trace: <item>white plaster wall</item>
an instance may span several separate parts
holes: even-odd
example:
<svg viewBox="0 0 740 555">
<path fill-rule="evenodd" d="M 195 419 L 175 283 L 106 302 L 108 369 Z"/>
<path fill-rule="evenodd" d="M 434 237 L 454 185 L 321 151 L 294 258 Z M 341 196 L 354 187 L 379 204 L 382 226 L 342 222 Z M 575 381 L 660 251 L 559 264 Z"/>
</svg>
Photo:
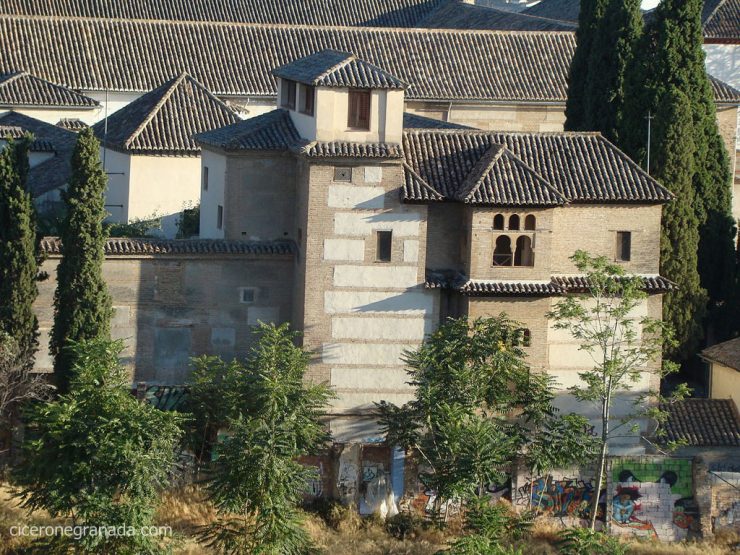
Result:
<svg viewBox="0 0 740 555">
<path fill-rule="evenodd" d="M 48 108 L 14 108 L 12 109 L 17 112 L 51 124 L 55 125 L 62 119 L 79 119 L 85 123 L 91 125 L 102 119 L 102 108 L 98 107 L 90 109 L 73 109 L 61 107 L 57 108 L 52 107 Z"/>
<path fill-rule="evenodd" d="M 403 243 L 403 258 L 404 262 L 413 263 L 418 261 L 419 253 L 419 240 L 405 240 Z"/>
<path fill-rule="evenodd" d="M 101 160 L 108 178 L 108 183 L 106 195 L 106 209 L 110 215 L 106 220 L 110 222 L 120 223 L 128 221 L 130 190 L 129 186 L 131 174 L 131 157 L 127 154 L 101 147 Z"/>
<path fill-rule="evenodd" d="M 399 289 L 411 288 L 417 284 L 417 268 L 413 266 L 356 266 L 342 265 L 334 268 L 334 287 L 357 287 L 370 288 Z"/>
<path fill-rule="evenodd" d="M 223 238 L 225 225 L 218 229 L 217 224 L 217 209 L 218 205 L 224 206 L 226 169 L 226 156 L 203 147 L 201 154 L 201 177 L 202 175 L 202 167 L 209 167 L 209 180 L 208 191 L 203 190 L 202 182 L 200 188 L 200 238 L 217 239 Z"/>
<path fill-rule="evenodd" d="M 703 48 L 705 53 L 705 64 L 708 72 L 714 76 L 736 88 L 740 89 L 740 45 L 732 44 L 704 44 Z"/>
<path fill-rule="evenodd" d="M 175 236 L 177 231 L 177 222 L 183 209 L 197 205 L 200 200 L 201 178 L 201 162 L 199 157 L 151 156 L 131 156 L 130 192 L 128 220 L 145 219 L 155 216 L 162 218 L 162 232 L 165 237 L 171 238 Z"/>
<path fill-rule="evenodd" d="M 337 208 L 366 209 L 382 209 L 384 205 L 385 192 L 383 188 L 379 187 L 346 186 L 342 185 L 333 185 L 329 187 L 329 193 L 328 202 L 330 207 Z"/>
<path fill-rule="evenodd" d="M 413 344 L 395 344 L 339 343 L 324 343 L 322 350 L 322 359 L 324 363 L 343 365 L 366 365 L 370 363 L 381 366 L 403 365 L 402 356 L 405 351 L 414 349 L 419 345 Z"/>
<path fill-rule="evenodd" d="M 325 301 L 325 310 L 327 314 L 350 313 L 393 313 L 409 315 L 420 315 L 431 314 L 434 309 L 434 296 L 420 288 L 414 290 L 401 292 L 337 291 L 326 291 L 324 295 Z"/>
<path fill-rule="evenodd" d="M 363 261 L 365 254 L 365 241 L 362 239 L 324 239 L 324 260 L 341 261 Z"/>
<path fill-rule="evenodd" d="M 430 319 L 426 318 L 373 317 L 332 317 L 332 337 L 339 339 L 380 340 L 402 341 L 407 340 L 422 340 L 428 334 L 432 332 L 432 323 Z"/>
<path fill-rule="evenodd" d="M 422 217 L 418 212 L 400 212 L 396 211 L 387 213 L 374 213 L 370 214 L 359 212 L 346 212 L 336 213 L 334 217 L 334 231 L 336 235 L 357 236 L 366 236 L 377 230 L 392 230 L 394 237 L 418 236 Z"/>
<path fill-rule="evenodd" d="M 109 91 L 106 95 L 106 91 L 81 91 L 81 93 L 99 102 L 101 107 L 95 115 L 96 119 L 90 123 L 95 123 L 105 118 L 106 114 L 110 115 L 126 106 L 144 94 L 146 92 L 117 92 Z"/>
<path fill-rule="evenodd" d="M 395 368 L 341 367 L 332 368 L 331 377 L 332 383 L 336 389 L 359 389 L 384 391 L 403 390 L 414 390 L 413 386 L 408 383 L 410 378 L 405 369 Z"/>
</svg>

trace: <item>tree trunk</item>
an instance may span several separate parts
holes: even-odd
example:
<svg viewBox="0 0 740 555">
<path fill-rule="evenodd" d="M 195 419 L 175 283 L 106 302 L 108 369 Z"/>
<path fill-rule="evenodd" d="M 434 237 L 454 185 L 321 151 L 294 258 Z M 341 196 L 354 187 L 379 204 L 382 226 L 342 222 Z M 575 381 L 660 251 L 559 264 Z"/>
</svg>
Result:
<svg viewBox="0 0 740 555">
<path fill-rule="evenodd" d="M 592 512 L 590 516 L 590 524 L 589 528 L 594 532 L 596 522 L 601 488 L 604 478 L 606 462 L 606 458 L 608 450 L 609 416 L 610 408 L 610 393 L 607 394 L 602 403 L 602 428 L 601 439 L 602 443 L 598 460 L 598 468 L 597 479 L 592 506 Z"/>
</svg>

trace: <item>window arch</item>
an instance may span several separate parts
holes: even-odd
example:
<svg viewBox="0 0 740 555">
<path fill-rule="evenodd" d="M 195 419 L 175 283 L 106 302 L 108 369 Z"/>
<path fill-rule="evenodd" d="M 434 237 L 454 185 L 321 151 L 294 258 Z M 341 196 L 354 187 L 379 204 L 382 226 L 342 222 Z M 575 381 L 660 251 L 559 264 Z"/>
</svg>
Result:
<svg viewBox="0 0 740 555">
<path fill-rule="evenodd" d="M 504 228 L 504 215 L 502 214 L 497 214 L 494 216 L 493 223 L 493 229 L 496 230 L 503 230 Z"/>
<path fill-rule="evenodd" d="M 520 219 L 519 215 L 515 214 L 512 214 L 509 219 L 509 229 L 512 230 L 519 230 L 520 228 Z"/>
<path fill-rule="evenodd" d="M 496 242 L 493 257 L 493 265 L 498 266 L 512 266 L 512 255 L 511 240 L 508 236 L 502 235 L 496 239 Z"/>
<path fill-rule="evenodd" d="M 519 236 L 516 242 L 516 250 L 514 258 L 514 266 L 534 266 L 534 254 L 532 248 L 532 242 L 530 237 L 526 236 Z"/>
<path fill-rule="evenodd" d="M 536 227 L 536 219 L 534 215 L 531 214 L 526 216 L 525 220 L 524 227 L 525 230 L 534 231 Z"/>
</svg>

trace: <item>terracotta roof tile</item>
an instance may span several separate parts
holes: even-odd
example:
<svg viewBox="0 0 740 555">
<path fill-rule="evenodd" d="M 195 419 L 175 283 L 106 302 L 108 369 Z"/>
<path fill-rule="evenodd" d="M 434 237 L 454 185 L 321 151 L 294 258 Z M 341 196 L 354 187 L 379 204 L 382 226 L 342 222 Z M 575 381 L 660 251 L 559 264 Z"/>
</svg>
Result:
<svg viewBox="0 0 740 555">
<path fill-rule="evenodd" d="M 219 256 L 226 255 L 289 255 L 295 253 L 295 244 L 291 241 L 248 241 L 189 239 L 185 240 L 173 240 L 122 238 L 109 238 L 106 242 L 104 249 L 106 256 L 143 256 L 207 255 Z M 40 242 L 41 251 L 47 255 L 62 255 L 62 241 L 57 237 L 44 237 Z"/>
<path fill-rule="evenodd" d="M 704 33 L 705 40 L 709 42 L 729 42 L 736 43 L 740 42 L 740 0 L 706 0 L 705 7 L 703 15 Z"/>
<path fill-rule="evenodd" d="M 569 32 L 505 32 L 264 25 L 38 17 L 0 16 L 0 35 L 13 42 L 14 48 L 0 50 L 0 71 L 23 64 L 37 76 L 81 90 L 149 91 L 179 72 L 186 71 L 210 90 L 221 96 L 274 96 L 277 90 L 271 70 L 296 59 L 327 49 L 350 52 L 407 83 L 406 96 L 411 99 L 451 99 L 511 101 L 565 101 L 569 63 L 575 47 L 574 34 Z"/>
<path fill-rule="evenodd" d="M 702 357 L 740 371 L 740 337 L 714 345 L 703 350 L 701 354 Z"/>
<path fill-rule="evenodd" d="M 304 146 L 300 147 L 299 153 L 309 157 L 350 158 L 384 158 L 397 159 L 402 157 L 401 145 L 394 143 L 359 143 L 339 141 L 333 141 L 329 142 L 321 141 L 313 141 Z"/>
<path fill-rule="evenodd" d="M 578 26 L 572 21 L 565 21 L 489 7 L 457 2 L 450 2 L 440 6 L 417 24 L 417 27 L 432 28 L 519 31 L 572 31 Z"/>
<path fill-rule="evenodd" d="M 686 399 L 678 402 L 662 404 L 660 408 L 668 412 L 668 419 L 663 425 L 667 441 L 676 441 L 683 440 L 687 441 L 689 446 L 705 446 L 740 447 L 740 421 L 734 403 L 731 399 Z"/>
<path fill-rule="evenodd" d="M 711 75 L 708 75 L 710 83 L 712 87 L 715 101 L 719 104 L 730 104 L 735 105 L 740 104 L 740 91 Z"/>
<path fill-rule="evenodd" d="M 83 109 L 99 107 L 99 103 L 91 98 L 70 89 L 42 79 L 23 71 L 0 74 L 0 107 L 62 107 Z"/>
<path fill-rule="evenodd" d="M 86 123 L 81 120 L 77 118 L 63 118 L 58 121 L 56 125 L 64 129 L 77 132 L 82 130 L 88 127 Z"/>
<path fill-rule="evenodd" d="M 314 86 L 354 88 L 392 89 L 405 89 L 406 84 L 382 69 L 356 57 L 354 54 L 328 49 L 290 62 L 271 71 L 275 76 Z"/>
<path fill-rule="evenodd" d="M 37 16 L 80 17 L 129 20 L 134 19 L 198 21 L 213 21 L 239 23 L 327 25 L 390 27 L 412 27 L 432 10 L 450 0 L 362 0 L 354 3 L 343 0 L 294 0 L 277 2 L 273 0 L 46 0 L 3 0 L 0 4 L 0 13 Z"/>
<path fill-rule="evenodd" d="M 225 104 L 189 75 L 183 73 L 135 100 L 107 118 L 107 135 L 105 130 L 106 122 L 101 121 L 92 126 L 98 138 L 109 146 L 135 154 L 157 154 L 198 155 L 200 149 L 193 138 L 195 134 L 228 125 L 239 121 L 239 117 Z"/>
<path fill-rule="evenodd" d="M 230 151 L 241 150 L 274 150 L 289 149 L 303 143 L 287 111 L 283 109 L 277 109 L 255 117 L 244 120 L 228 126 L 201 133 L 195 136 L 197 142 Z"/>
</svg>

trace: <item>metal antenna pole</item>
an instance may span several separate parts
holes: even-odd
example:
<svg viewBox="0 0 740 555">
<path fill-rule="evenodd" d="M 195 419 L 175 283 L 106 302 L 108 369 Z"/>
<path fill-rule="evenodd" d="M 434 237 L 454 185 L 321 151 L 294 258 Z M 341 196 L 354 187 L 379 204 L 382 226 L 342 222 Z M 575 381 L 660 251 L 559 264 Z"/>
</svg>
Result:
<svg viewBox="0 0 740 555">
<path fill-rule="evenodd" d="M 646 170 L 649 176 L 650 172 L 650 165 L 651 143 L 651 123 L 654 118 L 650 112 L 648 112 L 647 121 L 648 119 L 648 124 L 647 147 L 647 157 Z"/>
</svg>

